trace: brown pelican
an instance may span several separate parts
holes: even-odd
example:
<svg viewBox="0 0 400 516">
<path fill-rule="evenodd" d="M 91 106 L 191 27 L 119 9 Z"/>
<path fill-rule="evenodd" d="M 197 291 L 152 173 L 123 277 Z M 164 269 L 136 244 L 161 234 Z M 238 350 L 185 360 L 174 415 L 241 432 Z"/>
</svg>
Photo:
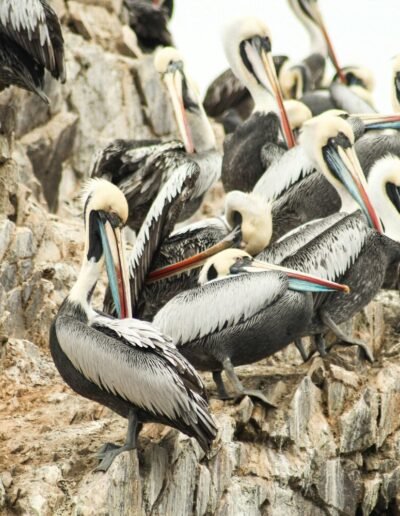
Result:
<svg viewBox="0 0 400 516">
<path fill-rule="evenodd" d="M 295 271 L 253 260 L 251 256 L 240 250 L 232 249 L 223 252 L 207 261 L 199 276 L 200 286 L 177 295 L 158 312 L 153 322 L 155 326 L 172 335 L 181 353 L 199 370 L 212 371 L 221 398 L 228 398 L 220 373 L 224 370 L 232 385 L 235 396 L 251 395 L 269 404 L 263 392 L 244 389 L 234 370 L 235 366 L 252 363 L 278 351 L 294 340 L 310 323 L 313 312 L 313 304 L 311 292 L 324 292 L 332 290 L 347 290 L 346 286 L 322 281 L 318 278 Z"/>
<path fill-rule="evenodd" d="M 158 1 L 138 0 L 124 0 L 124 5 L 127 12 L 128 23 L 135 33 L 138 39 L 139 43 L 143 50 L 151 51 L 160 46 L 166 46 L 173 45 L 172 37 L 167 27 L 168 22 L 172 15 L 173 7 L 173 0 Z"/>
<path fill-rule="evenodd" d="M 400 112 L 400 55 L 397 55 L 394 59 L 392 69 L 392 104 L 394 112 Z"/>
<path fill-rule="evenodd" d="M 3 88 L 13 84 L 38 94 L 42 100 L 49 102 L 43 91 L 44 68 L 48 70 L 55 78 L 65 82 L 65 72 L 63 38 L 59 21 L 57 15 L 45 0 L 1 0 L 0 9 L 0 87 Z"/>
<path fill-rule="evenodd" d="M 128 430 L 125 444 L 121 447 L 110 444 L 105 445 L 99 453 L 100 463 L 96 470 L 106 471 L 118 453 L 136 448 L 138 432 L 142 423 L 148 421 L 160 422 L 176 428 L 190 436 L 194 437 L 206 452 L 216 434 L 216 426 L 208 410 L 204 387 L 200 378 L 194 369 L 177 350 L 172 340 L 151 324 L 140 320 L 129 318 L 130 306 L 129 292 L 120 229 L 127 219 L 129 206 L 119 189 L 103 179 L 90 182 L 84 198 L 84 215 L 86 230 L 86 237 L 83 264 L 77 280 L 70 293 L 62 304 L 50 329 L 50 349 L 55 364 L 66 383 L 80 395 L 102 404 L 128 419 Z M 102 315 L 91 307 L 90 301 L 105 260 L 113 295 L 122 320 Z"/>
<path fill-rule="evenodd" d="M 267 162 L 270 154 L 279 153 L 283 143 L 280 139 L 280 131 L 282 130 L 287 145 L 290 149 L 296 144 L 283 103 L 282 96 L 271 56 L 271 39 L 269 31 L 263 22 L 255 18 L 242 18 L 231 23 L 226 29 L 223 40 L 226 56 L 235 75 L 246 85 L 255 103 L 255 111 L 252 116 L 231 135 L 224 141 L 224 153 L 221 178 L 226 191 L 235 190 L 250 191 L 265 169 L 266 159 L 261 157 L 261 150 L 268 143 Z"/>
</svg>

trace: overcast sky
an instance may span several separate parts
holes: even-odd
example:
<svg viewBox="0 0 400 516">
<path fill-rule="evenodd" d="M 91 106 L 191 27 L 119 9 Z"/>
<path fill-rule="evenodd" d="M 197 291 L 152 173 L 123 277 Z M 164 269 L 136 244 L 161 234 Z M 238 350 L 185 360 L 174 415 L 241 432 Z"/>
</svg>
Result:
<svg viewBox="0 0 400 516">
<path fill-rule="evenodd" d="M 289 9 L 285 0 L 175 0 L 174 15 L 170 25 L 177 47 L 184 53 L 187 65 L 191 75 L 204 93 L 209 83 L 222 71 L 228 67 L 221 45 L 221 29 L 230 19 L 245 15 L 256 15 L 265 21 L 272 33 L 273 53 L 289 55 L 293 60 L 304 58 L 309 52 L 309 42 L 308 35 Z M 400 17 L 400 0 L 319 0 L 320 7 L 340 62 L 344 65 L 364 65 L 372 69 L 376 83 L 375 95 L 377 106 L 384 111 L 391 110 L 390 97 L 390 82 L 391 58 L 400 51 L 399 21 Z"/>
</svg>

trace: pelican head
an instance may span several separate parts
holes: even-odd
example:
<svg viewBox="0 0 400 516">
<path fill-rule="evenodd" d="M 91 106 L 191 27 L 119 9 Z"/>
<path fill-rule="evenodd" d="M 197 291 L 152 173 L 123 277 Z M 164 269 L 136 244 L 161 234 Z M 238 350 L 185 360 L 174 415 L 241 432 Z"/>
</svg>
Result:
<svg viewBox="0 0 400 516">
<path fill-rule="evenodd" d="M 396 156 L 389 154 L 381 159 L 376 161 L 370 171 L 368 178 L 368 191 L 370 196 L 383 223 L 385 235 L 399 242 L 400 240 L 400 159 Z"/>
<path fill-rule="evenodd" d="M 372 106 L 374 106 L 374 102 L 372 93 L 375 86 L 374 78 L 371 70 L 365 67 L 353 66 L 347 66 L 342 68 L 342 71 L 345 77 L 346 83 L 352 91 L 353 91 L 362 99 Z M 333 81 L 341 80 L 338 73 L 336 73 L 333 79 Z"/>
<path fill-rule="evenodd" d="M 310 73 L 306 67 L 301 63 L 294 65 L 290 65 L 286 64 L 282 67 L 279 73 L 279 81 L 282 91 L 283 97 L 286 99 L 301 99 L 306 91 L 311 90 L 311 80 Z"/>
<path fill-rule="evenodd" d="M 311 38 L 312 52 L 318 52 L 325 56 L 328 54 L 339 76 L 341 82 L 346 84 L 346 79 L 339 64 L 330 38 L 320 10 L 317 0 L 288 0 L 289 5 L 296 16 L 302 23 L 309 33 Z"/>
<path fill-rule="evenodd" d="M 367 186 L 364 175 L 353 147 L 354 143 L 354 134 L 352 128 L 343 118 L 325 114 L 314 118 L 304 124 L 299 141 L 307 154 L 337 191 L 342 201 L 342 210 L 351 212 L 358 207 L 362 209 L 370 225 L 381 232 L 382 228 L 378 217 L 373 207 L 366 190 Z"/>
<path fill-rule="evenodd" d="M 400 54 L 393 59 L 392 76 L 392 105 L 395 112 L 400 112 Z"/>
<path fill-rule="evenodd" d="M 85 186 L 82 197 L 84 209 L 84 217 L 86 233 L 85 239 L 84 258 L 81 273 L 69 297 L 85 304 L 100 274 L 102 265 L 105 259 L 110 286 L 117 312 L 120 317 L 126 317 L 131 315 L 129 282 L 121 230 L 128 218 L 128 205 L 125 197 L 118 187 L 103 179 L 91 179 Z"/>
<path fill-rule="evenodd" d="M 295 143 L 283 104 L 282 96 L 271 53 L 271 36 L 269 30 L 262 20 L 252 17 L 244 17 L 230 23 L 226 28 L 223 35 L 223 44 L 226 56 L 233 72 L 249 90 L 255 102 L 256 110 L 270 111 L 275 109 L 274 98 L 277 105 L 284 136 L 289 147 L 293 147 Z"/>
<path fill-rule="evenodd" d="M 214 134 L 203 107 L 199 94 L 198 89 L 187 74 L 183 57 L 181 53 L 176 49 L 172 47 L 165 47 L 157 50 L 154 59 L 154 65 L 156 70 L 160 74 L 170 96 L 179 131 L 187 152 L 191 153 L 195 151 L 200 152 L 216 148 L 216 143 Z"/>
<path fill-rule="evenodd" d="M 295 131 L 300 130 L 304 123 L 312 118 L 312 113 L 310 109 L 303 103 L 296 100 L 293 99 L 284 101 L 285 107 L 288 117 L 291 128 Z"/>
<path fill-rule="evenodd" d="M 269 272 L 279 272 L 288 277 L 288 287 L 291 289 L 306 292 L 312 291 L 317 292 L 338 290 L 348 292 L 348 286 L 340 284 L 298 271 L 277 265 L 257 260 L 243 250 L 237 249 L 227 249 L 209 258 L 204 265 L 199 275 L 198 282 L 200 285 L 235 274 Z"/>
<path fill-rule="evenodd" d="M 267 204 L 255 194 L 250 194 L 239 191 L 232 191 L 227 194 L 225 204 L 225 216 L 229 225 L 232 227 L 240 226 L 242 237 L 240 247 L 250 254 L 255 255 L 261 252 L 270 242 L 272 235 L 272 223 L 271 206 Z"/>
</svg>

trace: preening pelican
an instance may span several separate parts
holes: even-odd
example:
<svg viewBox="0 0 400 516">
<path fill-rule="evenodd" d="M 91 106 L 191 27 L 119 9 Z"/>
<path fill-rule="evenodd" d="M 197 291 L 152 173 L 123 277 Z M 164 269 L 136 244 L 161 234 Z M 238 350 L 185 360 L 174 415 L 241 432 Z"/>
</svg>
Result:
<svg viewBox="0 0 400 516">
<path fill-rule="evenodd" d="M 313 311 L 312 291 L 324 292 L 332 290 L 348 290 L 345 286 L 327 282 L 303 273 L 256 261 L 244 251 L 233 249 L 220 253 L 206 262 L 199 276 L 199 287 L 182 293 L 175 297 L 160 310 L 154 319 L 154 325 L 173 336 L 179 349 L 198 370 L 212 371 L 218 388 L 219 395 L 223 398 L 228 397 L 220 372 L 225 371 L 233 387 L 235 396 L 250 395 L 270 404 L 262 392 L 245 389 L 234 372 L 234 367 L 255 362 L 280 350 L 294 340 L 310 322 Z"/>
<path fill-rule="evenodd" d="M 126 317 L 130 316 L 130 300 L 123 246 L 119 230 L 128 218 L 128 206 L 125 198 L 119 189 L 105 180 L 97 180 L 89 183 L 84 200 L 84 213 L 86 236 L 82 267 L 75 285 L 61 306 L 50 330 L 50 350 L 56 366 L 66 383 L 79 394 L 108 407 L 129 421 L 126 442 L 122 447 L 108 444 L 104 446 L 99 455 L 101 461 L 96 470 L 106 471 L 118 453 L 136 448 L 138 431 L 142 422 L 151 421 L 164 423 L 196 438 L 202 448 L 207 451 L 216 434 L 215 424 L 208 410 L 204 387 L 196 371 L 176 349 L 172 340 L 149 323 Z M 105 260 L 114 300 L 120 319 L 101 315 L 91 307 L 90 301 Z"/>
<path fill-rule="evenodd" d="M 44 101 L 49 102 L 43 91 L 43 83 L 44 69 L 48 70 L 55 78 L 65 82 L 66 77 L 65 70 L 63 40 L 61 28 L 57 15 L 45 0 L 3 0 L 0 5 L 0 86 L 5 87 L 13 84 L 38 94 Z"/>
</svg>

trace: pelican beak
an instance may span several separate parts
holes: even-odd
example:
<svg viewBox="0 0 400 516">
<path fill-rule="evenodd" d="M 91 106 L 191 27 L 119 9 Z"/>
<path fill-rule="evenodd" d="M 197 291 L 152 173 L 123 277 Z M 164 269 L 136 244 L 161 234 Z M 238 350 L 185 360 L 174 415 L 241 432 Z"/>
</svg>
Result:
<svg viewBox="0 0 400 516">
<path fill-rule="evenodd" d="M 287 144 L 288 148 L 294 147 L 296 143 L 283 102 L 283 96 L 277 76 L 271 52 L 270 45 L 266 47 L 265 39 L 258 37 L 253 37 L 252 39 L 245 42 L 244 47 L 247 57 L 253 68 L 257 81 L 267 90 L 272 92 L 277 102 L 283 134 Z"/>
<path fill-rule="evenodd" d="M 129 276 L 123 241 L 120 228 L 115 226 L 108 220 L 99 219 L 99 224 L 100 234 L 104 252 L 107 272 L 110 287 L 115 307 L 119 318 L 128 318 L 132 317 L 131 297 L 129 282 Z"/>
<path fill-rule="evenodd" d="M 329 142 L 323 149 L 324 158 L 328 167 L 331 172 L 345 187 L 359 206 L 365 215 L 371 227 L 376 229 L 378 232 L 383 233 L 381 222 L 372 204 L 367 191 L 367 183 L 359 162 L 354 150 L 353 146 L 343 146 Z"/>
<path fill-rule="evenodd" d="M 314 19 L 318 25 L 323 35 L 325 40 L 328 47 L 328 53 L 331 60 L 337 72 L 338 76 L 340 80 L 343 84 L 348 84 L 344 72 L 340 66 L 335 52 L 330 38 L 323 19 L 322 15 L 316 2 L 310 2 L 310 10 Z"/>
<path fill-rule="evenodd" d="M 352 115 L 360 118 L 364 122 L 366 131 L 371 130 L 376 130 L 391 129 L 400 130 L 400 115 L 392 114 L 388 115 L 376 114 L 364 114 Z"/>
<path fill-rule="evenodd" d="M 146 283 L 151 283 L 174 276 L 193 269 L 202 267 L 207 260 L 209 258 L 222 251 L 231 247 L 239 245 L 241 238 L 241 232 L 239 227 L 236 227 L 231 233 L 218 243 L 204 251 L 179 262 L 151 271 L 147 277 Z"/>
<path fill-rule="evenodd" d="M 246 257 L 238 260 L 230 269 L 231 273 L 236 273 L 245 272 L 252 273 L 268 271 L 272 271 L 281 272 L 287 275 L 289 279 L 289 287 L 293 290 L 317 292 L 341 291 L 347 293 L 350 291 L 348 286 L 334 282 L 312 275 L 281 266 L 264 262 Z"/>
<path fill-rule="evenodd" d="M 171 99 L 176 120 L 186 151 L 191 154 L 195 152 L 191 131 L 188 122 L 183 99 L 182 62 L 170 64 L 163 77 Z"/>
</svg>

